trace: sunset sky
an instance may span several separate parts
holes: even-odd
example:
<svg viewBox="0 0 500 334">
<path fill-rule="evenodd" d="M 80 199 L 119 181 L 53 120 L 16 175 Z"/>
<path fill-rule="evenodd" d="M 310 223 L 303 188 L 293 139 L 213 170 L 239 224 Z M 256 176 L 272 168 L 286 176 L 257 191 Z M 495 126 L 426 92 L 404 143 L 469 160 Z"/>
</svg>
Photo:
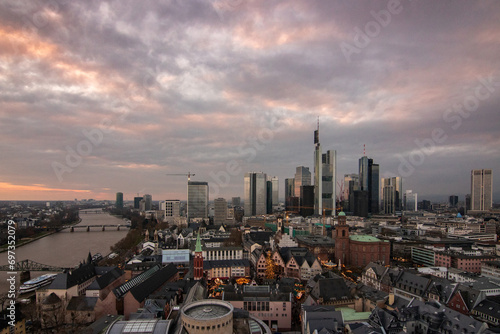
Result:
<svg viewBox="0 0 500 334">
<path fill-rule="evenodd" d="M 494 201 L 500 202 L 500 1 L 363 1 L 331 0 L 306 1 L 232 0 L 206 1 L 51 1 L 9 1 L 0 3 L 0 200 L 115 199 L 115 193 L 121 190 L 128 201 L 138 194 L 153 194 L 153 200 L 186 199 L 186 177 L 164 175 L 168 173 L 196 173 L 192 180 L 209 182 L 213 197 L 243 196 L 243 173 L 257 170 L 280 178 L 280 198 L 284 196 L 284 179 L 294 176 L 296 166 L 304 165 L 313 170 L 313 133 L 319 116 L 322 150 L 337 150 L 337 182 L 347 173 L 358 173 L 358 161 L 366 144 L 366 155 L 380 165 L 381 176 L 403 176 L 403 188 L 417 192 L 420 199 L 445 200 L 450 194 L 462 197 L 470 191 L 470 169 L 493 168 Z"/>
</svg>

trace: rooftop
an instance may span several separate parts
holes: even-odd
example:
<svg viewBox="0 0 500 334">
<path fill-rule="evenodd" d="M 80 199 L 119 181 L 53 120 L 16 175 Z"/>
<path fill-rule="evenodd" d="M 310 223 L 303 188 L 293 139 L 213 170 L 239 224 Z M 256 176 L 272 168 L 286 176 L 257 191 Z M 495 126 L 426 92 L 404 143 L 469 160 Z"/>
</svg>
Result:
<svg viewBox="0 0 500 334">
<path fill-rule="evenodd" d="M 349 239 L 353 241 L 366 242 L 381 242 L 383 241 L 375 237 L 368 235 L 352 235 L 348 237 L 350 238 Z"/>
<path fill-rule="evenodd" d="M 353 309 L 345 307 L 346 308 L 338 308 L 337 310 L 342 312 L 342 316 L 344 321 L 346 322 L 357 321 L 355 322 L 366 320 L 368 320 L 371 314 L 371 312 L 357 312 Z"/>
<path fill-rule="evenodd" d="M 224 316 L 233 312 L 234 308 L 231 304 L 223 301 L 215 300 L 202 300 L 187 305 L 183 308 L 182 313 L 188 317 L 195 319 L 207 320 L 220 318 Z"/>
</svg>

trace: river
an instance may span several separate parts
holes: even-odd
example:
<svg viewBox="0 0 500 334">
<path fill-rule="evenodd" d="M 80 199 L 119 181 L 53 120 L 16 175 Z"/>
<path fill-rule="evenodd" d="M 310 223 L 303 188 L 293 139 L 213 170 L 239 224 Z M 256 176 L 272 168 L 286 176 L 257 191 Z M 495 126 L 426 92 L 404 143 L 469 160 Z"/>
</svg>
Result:
<svg viewBox="0 0 500 334">
<path fill-rule="evenodd" d="M 110 253 L 110 247 L 123 238 L 128 233 L 128 228 L 122 227 L 117 232 L 116 227 L 111 227 L 103 231 L 97 227 L 93 227 L 90 232 L 86 232 L 86 228 L 75 228 L 73 233 L 67 229 L 32 242 L 16 249 L 16 261 L 21 261 L 27 259 L 43 264 L 61 267 L 75 267 L 82 261 L 86 261 L 89 251 L 93 254 L 100 253 L 104 256 Z M 94 213 L 85 213 L 86 210 L 81 210 L 80 213 L 81 222 L 74 226 L 99 225 L 111 225 L 126 224 L 123 220 L 105 213 L 98 214 Z M 8 288 L 7 276 L 7 272 L 0 271 L 0 294 L 7 292 Z M 0 253 L 0 265 L 7 265 L 7 252 Z M 31 278 L 39 276 L 47 272 L 31 271 Z M 20 271 L 17 274 L 17 283 L 16 287 L 19 287 L 19 281 Z M 97 210 L 92 208 L 91 212 L 95 212 Z"/>
</svg>

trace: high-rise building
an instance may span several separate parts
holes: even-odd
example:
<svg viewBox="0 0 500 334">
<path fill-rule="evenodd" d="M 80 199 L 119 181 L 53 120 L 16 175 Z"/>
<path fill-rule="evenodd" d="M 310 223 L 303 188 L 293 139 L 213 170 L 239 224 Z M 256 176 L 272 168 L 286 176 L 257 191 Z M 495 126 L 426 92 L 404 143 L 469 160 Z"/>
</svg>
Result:
<svg viewBox="0 0 500 334">
<path fill-rule="evenodd" d="M 325 215 L 329 216 L 331 215 L 335 215 L 336 203 L 336 150 L 329 150 L 324 154 L 322 154 L 322 206 Z"/>
<path fill-rule="evenodd" d="M 134 209 L 139 209 L 140 207 L 140 201 L 144 198 L 142 197 L 134 197 Z"/>
<path fill-rule="evenodd" d="M 353 207 L 352 211 L 355 216 L 364 217 L 368 217 L 369 207 L 369 192 L 367 191 L 355 190 L 352 192 L 353 202 Z"/>
<path fill-rule="evenodd" d="M 454 195 L 451 195 L 449 200 L 448 202 L 448 206 L 451 208 L 456 208 L 458 204 L 458 196 Z"/>
<path fill-rule="evenodd" d="M 391 177 L 389 178 L 382 178 L 382 188 L 383 196 L 384 214 L 394 214 L 398 211 L 402 211 L 402 182 L 401 177 Z"/>
<path fill-rule="evenodd" d="M 314 190 L 315 194 L 314 201 L 314 210 L 316 215 L 323 215 L 322 204 L 322 192 L 323 194 L 322 185 L 323 185 L 322 178 L 322 151 L 321 146 L 319 140 L 319 119 L 317 128 L 314 132 L 314 142 L 315 146 L 314 157 Z"/>
<path fill-rule="evenodd" d="M 290 210 L 291 202 L 290 198 L 293 197 L 294 197 L 294 178 L 289 178 L 285 179 L 285 208 L 288 212 Z"/>
<path fill-rule="evenodd" d="M 368 166 L 368 157 L 364 156 L 359 159 L 359 182 L 360 190 L 363 191 L 369 191 L 368 182 L 369 177 Z"/>
<path fill-rule="evenodd" d="M 336 150 L 329 150 L 324 154 L 322 154 L 321 145 L 319 141 L 319 120 L 318 122 L 317 130 L 314 131 L 314 142 L 315 146 L 314 157 L 314 189 L 315 193 L 314 202 L 314 213 L 318 215 L 336 215 Z"/>
<path fill-rule="evenodd" d="M 477 169 L 471 171 L 471 210 L 476 211 L 486 211 L 492 208 L 492 169 Z"/>
<path fill-rule="evenodd" d="M 308 167 L 301 166 L 297 166 L 299 167 L 296 167 L 296 171 L 294 180 L 293 185 L 294 188 L 293 195 L 291 196 L 300 197 L 300 187 L 303 186 L 311 185 L 311 172 L 310 172 Z"/>
<path fill-rule="evenodd" d="M 300 204 L 300 214 L 301 216 L 306 217 L 310 216 L 314 214 L 314 186 L 310 185 L 306 186 L 302 186 L 301 188 L 300 199 L 301 206 Z"/>
<path fill-rule="evenodd" d="M 359 175 L 357 174 L 350 174 L 345 176 L 344 183 L 344 187 L 347 188 L 343 191 L 347 190 L 347 194 L 343 196 L 347 196 L 344 200 L 344 201 L 346 208 L 343 210 L 350 212 L 354 212 L 355 202 L 354 192 L 357 191 L 362 191 L 360 190 L 359 179 Z M 368 213 L 368 208 L 367 211 Z"/>
<path fill-rule="evenodd" d="M 116 195 L 116 200 L 115 207 L 118 209 L 123 209 L 123 193 L 121 192 L 117 192 Z"/>
<path fill-rule="evenodd" d="M 263 215 L 267 213 L 267 174 L 260 172 L 247 172 L 244 176 L 244 196 L 245 200 L 244 205 L 244 215 L 247 216 Z"/>
<path fill-rule="evenodd" d="M 342 195 L 344 200 L 347 201 L 348 201 L 350 192 L 352 191 L 351 187 L 355 184 L 357 184 L 359 187 L 359 175 L 357 174 L 346 174 L 344 176 L 344 180 L 343 193 Z M 354 181 L 356 183 L 351 184 L 350 185 L 350 181 Z"/>
<path fill-rule="evenodd" d="M 195 218 L 208 218 L 209 187 L 207 182 L 193 181 L 188 181 L 188 189 L 187 212 L 187 216 L 188 220 Z"/>
<path fill-rule="evenodd" d="M 272 212 L 273 203 L 272 199 L 273 187 L 272 181 L 268 180 L 267 182 L 266 180 L 266 212 L 267 214 L 271 214 Z"/>
<path fill-rule="evenodd" d="M 373 160 L 365 156 L 359 159 L 359 184 L 360 190 L 369 192 L 368 201 L 368 209 L 370 213 L 374 214 L 378 214 L 380 210 L 380 200 L 379 196 L 380 192 L 379 177 L 379 165 L 374 163 Z"/>
<path fill-rule="evenodd" d="M 172 217 L 176 218 L 180 216 L 180 200 L 165 200 L 164 203 L 165 217 Z"/>
<path fill-rule="evenodd" d="M 279 204 L 279 180 L 277 176 L 271 178 L 272 186 L 272 205 L 274 206 L 278 206 Z"/>
<path fill-rule="evenodd" d="M 418 195 L 411 190 L 406 190 L 404 196 L 405 210 L 408 211 L 417 211 Z"/>
<path fill-rule="evenodd" d="M 228 214 L 227 201 L 223 198 L 218 198 L 214 200 L 214 223 L 215 225 L 219 225 L 223 224 L 226 220 L 228 216 Z"/>
<path fill-rule="evenodd" d="M 152 195 L 146 194 L 143 197 L 143 198 L 145 202 L 145 211 L 149 211 L 152 210 Z"/>
<path fill-rule="evenodd" d="M 241 201 L 240 197 L 232 197 L 232 205 L 233 207 L 237 207 L 241 206 Z"/>
<path fill-rule="evenodd" d="M 368 177 L 369 199 L 369 209 L 371 214 L 378 214 L 380 211 L 380 201 L 379 196 L 380 192 L 379 179 L 379 173 L 380 173 L 378 164 L 373 163 L 373 159 L 368 159 Z M 403 210 L 401 204 L 399 210 Z M 400 196 L 402 196 L 402 192 L 400 192 Z M 403 201 L 401 197 L 400 202 Z"/>
</svg>

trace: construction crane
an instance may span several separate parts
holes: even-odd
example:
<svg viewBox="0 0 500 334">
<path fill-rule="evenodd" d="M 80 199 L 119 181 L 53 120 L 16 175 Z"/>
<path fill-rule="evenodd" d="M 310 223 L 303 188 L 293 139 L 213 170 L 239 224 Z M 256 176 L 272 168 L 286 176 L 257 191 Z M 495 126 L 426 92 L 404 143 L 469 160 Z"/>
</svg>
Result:
<svg viewBox="0 0 500 334">
<path fill-rule="evenodd" d="M 188 174 L 180 174 L 172 173 L 168 173 L 165 175 L 172 176 L 186 176 L 188 177 L 188 181 L 190 181 L 191 176 L 195 176 L 195 174 L 190 172 L 186 173 Z"/>
</svg>

